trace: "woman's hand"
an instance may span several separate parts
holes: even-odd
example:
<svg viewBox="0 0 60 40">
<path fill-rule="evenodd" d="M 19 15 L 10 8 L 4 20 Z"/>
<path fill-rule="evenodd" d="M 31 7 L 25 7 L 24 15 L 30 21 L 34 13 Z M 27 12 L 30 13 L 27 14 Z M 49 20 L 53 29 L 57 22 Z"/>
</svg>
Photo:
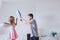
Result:
<svg viewBox="0 0 60 40">
<path fill-rule="evenodd" d="M 16 18 L 16 22 L 18 19 L 19 18 Z"/>
</svg>

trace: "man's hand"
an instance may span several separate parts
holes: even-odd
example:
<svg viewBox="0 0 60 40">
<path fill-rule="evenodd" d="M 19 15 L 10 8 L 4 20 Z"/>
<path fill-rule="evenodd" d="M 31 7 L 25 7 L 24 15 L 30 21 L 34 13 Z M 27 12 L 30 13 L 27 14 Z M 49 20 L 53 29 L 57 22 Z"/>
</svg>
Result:
<svg viewBox="0 0 60 40">
<path fill-rule="evenodd" d="M 20 17 L 20 21 L 24 20 L 23 19 L 23 17 Z"/>
<path fill-rule="evenodd" d="M 21 19 L 23 19 L 22 15 L 20 18 Z"/>
</svg>

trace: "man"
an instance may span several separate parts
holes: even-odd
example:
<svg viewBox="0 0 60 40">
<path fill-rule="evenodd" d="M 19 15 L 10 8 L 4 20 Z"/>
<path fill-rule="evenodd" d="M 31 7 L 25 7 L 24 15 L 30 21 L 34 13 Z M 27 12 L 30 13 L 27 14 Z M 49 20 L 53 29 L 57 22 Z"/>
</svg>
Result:
<svg viewBox="0 0 60 40">
<path fill-rule="evenodd" d="M 22 20 L 23 20 L 27 23 L 30 24 L 31 31 L 31 35 L 30 40 L 39 40 L 38 34 L 37 25 L 35 19 L 33 18 L 33 14 L 31 12 L 29 15 L 28 13 L 29 19 L 29 21 L 27 21 L 22 17 L 21 16 Z"/>
</svg>

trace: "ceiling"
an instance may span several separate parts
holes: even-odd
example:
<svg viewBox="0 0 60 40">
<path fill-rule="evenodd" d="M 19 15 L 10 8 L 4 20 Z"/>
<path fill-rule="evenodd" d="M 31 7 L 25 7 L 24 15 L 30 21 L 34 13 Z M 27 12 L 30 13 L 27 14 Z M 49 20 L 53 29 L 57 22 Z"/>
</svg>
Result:
<svg viewBox="0 0 60 40">
<path fill-rule="evenodd" d="M 3 2 L 17 2 L 26 1 L 26 0 L 3 0 Z M 27 0 L 28 1 L 30 0 Z"/>
<path fill-rule="evenodd" d="M 27 1 L 36 1 L 41 2 L 45 1 L 43 2 L 47 1 L 48 2 L 52 2 L 52 1 L 54 2 L 58 1 L 56 2 L 60 2 L 60 0 L 1 0 L 4 2 L 16 2 Z"/>
<path fill-rule="evenodd" d="M 2 0 L 6 2 L 12 2 L 17 1 L 19 0 Z"/>
</svg>

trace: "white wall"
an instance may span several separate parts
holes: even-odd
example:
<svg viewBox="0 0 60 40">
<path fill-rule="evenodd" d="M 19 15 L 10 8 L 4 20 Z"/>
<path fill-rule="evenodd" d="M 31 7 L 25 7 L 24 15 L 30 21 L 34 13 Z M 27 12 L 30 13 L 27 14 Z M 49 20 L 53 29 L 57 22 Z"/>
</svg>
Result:
<svg viewBox="0 0 60 40">
<path fill-rule="evenodd" d="M 16 17 L 17 17 L 16 12 L 17 9 L 20 9 L 21 12 L 23 17 L 25 17 L 27 20 L 27 14 L 30 12 L 32 12 L 34 15 L 35 20 L 36 19 L 38 26 L 39 33 L 42 35 L 45 34 L 43 35 L 48 35 L 52 32 L 50 31 L 55 31 L 59 33 L 60 33 L 59 29 L 60 31 L 60 20 L 59 22 L 60 18 L 59 19 L 60 15 L 60 0 L 22 0 L 18 2 L 3 2 L 2 8 L 0 10 L 0 22 L 3 21 L 5 21 L 9 19 L 7 18 L 11 15 L 15 16 Z M 21 22 L 18 23 L 17 32 L 19 36 L 18 40 L 23 40 L 21 39 L 25 40 L 23 38 L 27 39 L 25 38 L 26 36 L 26 34 L 30 32 L 29 26 Z M 7 37 L 2 36 L 1 38 L 3 38 L 4 37 L 5 38 Z M 2 40 L 4 39 L 0 39 Z"/>
<path fill-rule="evenodd" d="M 2 0 L 0 0 L 0 7 L 1 9 L 2 1 Z"/>
<path fill-rule="evenodd" d="M 59 28 L 60 30 L 59 26 L 60 28 L 60 21 L 58 20 L 60 20 L 59 16 L 60 14 L 60 10 L 59 12 L 60 8 L 60 4 L 59 6 L 60 2 L 60 0 L 39 0 L 37 1 L 36 10 L 36 14 L 37 18 L 35 19 L 38 19 L 39 24 L 37 24 L 41 27 L 39 28 L 42 29 L 46 31 L 46 32 L 43 33 L 45 34 L 49 33 L 48 34 L 52 31 L 58 31 L 56 32 L 60 33 Z M 37 17 L 37 15 L 38 15 L 38 16 Z M 39 17 L 40 17 L 40 18 L 39 19 Z M 40 31 L 41 31 L 41 30 L 40 29 Z"/>
</svg>

